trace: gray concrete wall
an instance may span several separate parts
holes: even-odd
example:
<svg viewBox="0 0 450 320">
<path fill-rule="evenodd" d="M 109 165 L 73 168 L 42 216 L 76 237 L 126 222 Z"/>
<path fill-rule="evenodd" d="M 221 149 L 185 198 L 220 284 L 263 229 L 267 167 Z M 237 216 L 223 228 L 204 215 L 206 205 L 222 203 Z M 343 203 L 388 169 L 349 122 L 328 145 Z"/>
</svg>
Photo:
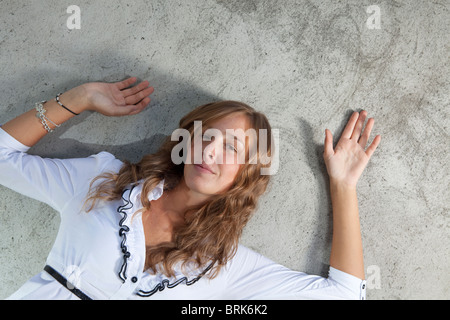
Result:
<svg viewBox="0 0 450 320">
<path fill-rule="evenodd" d="M 256 214 L 246 229 L 242 243 L 293 269 L 319 274 L 327 271 L 331 237 L 331 207 L 326 170 L 322 158 L 324 129 L 328 128 L 338 137 L 352 110 L 365 110 L 376 120 L 373 135 L 381 134 L 382 140 L 358 184 L 358 192 L 368 285 L 367 299 L 449 299 L 449 152 L 449 1 L 360 0 L 344 1 L 238 1 L 227 0 L 157 1 L 71 1 L 14 1 L 0 0 L 0 124 L 32 108 L 36 101 L 51 99 L 58 93 L 88 81 L 118 81 L 130 75 L 148 80 L 156 87 L 151 106 L 139 115 L 123 118 L 107 118 L 99 114 L 87 113 L 73 119 L 38 143 L 29 153 L 52 157 L 83 157 L 104 150 L 114 153 L 119 158 L 137 161 L 143 154 L 154 151 L 163 136 L 171 133 L 180 117 L 200 103 L 220 99 L 241 100 L 266 113 L 274 127 L 280 130 L 280 167 Z M 0 186 L 0 298 L 6 297 L 42 268 L 57 232 L 59 215 L 44 205 Z M 81 9 L 81 29 L 68 29 L 66 7 L 75 4 Z M 371 4 L 380 7 L 380 29 L 372 29 L 367 26 L 376 13 L 365 11 Z"/>
</svg>

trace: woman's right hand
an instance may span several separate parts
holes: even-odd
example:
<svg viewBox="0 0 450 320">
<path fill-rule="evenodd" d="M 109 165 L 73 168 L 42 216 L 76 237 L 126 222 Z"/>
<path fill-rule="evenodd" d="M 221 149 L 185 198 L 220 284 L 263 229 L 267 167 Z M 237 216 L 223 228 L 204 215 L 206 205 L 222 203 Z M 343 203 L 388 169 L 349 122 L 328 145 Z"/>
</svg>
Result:
<svg viewBox="0 0 450 320">
<path fill-rule="evenodd" d="M 85 91 L 87 101 L 85 109 L 95 111 L 107 116 L 118 116 L 133 115 L 142 111 L 150 102 L 149 95 L 153 94 L 154 88 L 150 86 L 148 81 L 143 81 L 133 87 L 129 87 L 138 79 L 135 77 L 131 77 L 122 81 L 113 83 L 94 82 L 88 83 L 82 85 Z"/>
</svg>

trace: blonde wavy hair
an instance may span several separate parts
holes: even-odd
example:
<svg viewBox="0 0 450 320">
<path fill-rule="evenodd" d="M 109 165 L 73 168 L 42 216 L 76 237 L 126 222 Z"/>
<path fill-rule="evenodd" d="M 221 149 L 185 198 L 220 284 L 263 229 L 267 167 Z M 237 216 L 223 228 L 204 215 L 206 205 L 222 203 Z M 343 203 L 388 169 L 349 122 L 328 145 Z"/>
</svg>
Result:
<svg viewBox="0 0 450 320">
<path fill-rule="evenodd" d="M 188 130 L 192 138 L 194 131 L 194 121 L 201 121 L 204 130 L 213 122 L 235 113 L 240 113 L 247 116 L 251 127 L 257 132 L 261 129 L 266 129 L 268 138 L 264 150 L 260 152 L 259 141 L 256 156 L 258 161 L 250 161 L 248 143 L 246 142 L 246 154 L 245 163 L 241 165 L 231 187 L 221 194 L 215 195 L 206 203 L 185 212 L 185 223 L 174 230 L 172 241 L 146 248 L 146 270 L 152 273 L 160 272 L 169 277 L 174 276 L 174 266 L 180 263 L 183 267 L 192 262 L 199 268 L 214 267 L 210 269 L 207 276 L 213 279 L 219 271 L 235 254 L 241 234 L 257 205 L 258 198 L 265 192 L 269 182 L 270 176 L 261 174 L 261 168 L 270 168 L 273 146 L 271 128 L 266 116 L 244 103 L 235 101 L 220 101 L 199 106 L 183 117 L 179 123 L 179 127 Z M 93 179 L 90 185 L 90 191 L 84 205 L 91 202 L 91 206 L 85 211 L 90 212 L 98 200 L 104 200 L 109 201 L 119 199 L 124 191 L 131 184 L 135 183 L 144 178 L 141 199 L 144 211 L 150 209 L 151 204 L 146 195 L 164 178 L 164 190 L 169 190 L 175 187 L 183 176 L 184 164 L 174 164 L 171 158 L 172 148 L 180 142 L 171 140 L 169 135 L 162 144 L 156 153 L 143 156 L 141 160 L 135 164 L 125 161 L 118 173 L 106 172 Z M 94 182 L 98 179 L 104 180 L 92 189 Z"/>
</svg>

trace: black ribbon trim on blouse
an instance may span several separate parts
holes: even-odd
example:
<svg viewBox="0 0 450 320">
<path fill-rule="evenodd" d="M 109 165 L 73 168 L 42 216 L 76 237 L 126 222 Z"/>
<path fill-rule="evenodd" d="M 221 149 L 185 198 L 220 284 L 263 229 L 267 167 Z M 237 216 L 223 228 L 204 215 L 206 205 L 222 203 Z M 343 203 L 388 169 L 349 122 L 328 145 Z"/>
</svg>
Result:
<svg viewBox="0 0 450 320">
<path fill-rule="evenodd" d="M 136 294 L 142 297 L 149 297 L 159 291 L 163 291 L 166 287 L 170 289 L 173 288 L 182 283 L 185 282 L 186 285 L 189 286 L 195 283 L 199 280 L 212 268 L 213 264 L 212 262 L 202 273 L 195 278 L 191 280 L 188 281 L 187 277 L 184 277 L 172 283 L 167 279 L 162 280 L 160 283 L 155 286 L 152 290 L 148 291 L 141 290 L 137 293 Z"/>
<path fill-rule="evenodd" d="M 119 230 L 119 235 L 122 239 L 120 246 L 123 254 L 123 262 L 120 270 L 118 274 L 119 278 L 121 279 L 124 284 L 127 278 L 126 274 L 127 266 L 127 261 L 131 254 L 128 250 L 126 243 L 127 237 L 126 233 L 130 231 L 129 226 L 123 224 L 127 218 L 127 214 L 125 210 L 129 210 L 133 207 L 133 203 L 130 201 L 130 197 L 131 193 L 135 186 L 133 186 L 129 192 L 128 200 L 124 198 L 124 194 L 129 190 L 126 188 L 122 194 L 122 198 L 126 203 L 123 205 L 118 207 L 117 211 L 123 215 L 122 219 L 119 222 L 120 229 Z"/>
</svg>

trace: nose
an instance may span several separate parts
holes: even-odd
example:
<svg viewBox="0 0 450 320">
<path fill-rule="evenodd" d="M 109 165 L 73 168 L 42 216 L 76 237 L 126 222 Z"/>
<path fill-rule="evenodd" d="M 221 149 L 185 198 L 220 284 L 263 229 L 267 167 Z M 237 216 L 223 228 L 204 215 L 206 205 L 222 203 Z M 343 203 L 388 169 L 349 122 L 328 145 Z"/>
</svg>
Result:
<svg viewBox="0 0 450 320">
<path fill-rule="evenodd" d="M 220 154 L 219 150 L 222 150 L 218 147 L 222 144 L 220 143 L 222 142 L 218 141 L 220 139 L 215 139 L 212 141 L 206 141 L 207 143 L 206 147 L 204 148 L 203 159 L 207 164 L 211 164 L 216 162 L 215 161 Z"/>
</svg>

